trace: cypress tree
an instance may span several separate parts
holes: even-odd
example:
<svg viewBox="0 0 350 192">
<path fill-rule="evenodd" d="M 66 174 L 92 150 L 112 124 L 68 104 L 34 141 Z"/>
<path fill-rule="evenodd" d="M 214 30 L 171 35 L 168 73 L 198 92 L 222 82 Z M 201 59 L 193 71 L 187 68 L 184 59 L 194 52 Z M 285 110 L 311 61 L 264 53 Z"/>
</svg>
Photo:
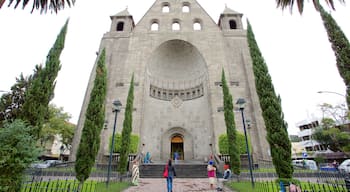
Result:
<svg viewBox="0 0 350 192">
<path fill-rule="evenodd" d="M 288 135 L 287 128 L 287 124 L 284 120 L 284 116 L 281 105 L 281 101 L 280 97 L 276 95 L 268 69 L 266 64 L 255 39 L 250 23 L 247 20 L 248 24 L 247 33 L 250 52 L 253 64 L 253 69 L 255 78 L 256 88 L 262 110 L 263 117 L 264 119 L 267 132 L 267 139 L 270 145 L 272 160 L 279 178 L 292 178 L 293 171 L 291 155 L 291 144 Z"/>
<path fill-rule="evenodd" d="M 120 153 L 120 160 L 118 166 L 118 171 L 121 173 L 125 173 L 127 169 L 128 161 L 128 157 L 130 150 L 131 137 L 132 127 L 132 114 L 133 110 L 134 90 L 134 75 L 132 75 L 131 81 L 128 93 L 127 102 L 125 111 L 125 115 L 123 123 L 122 136 L 122 146 Z"/>
<path fill-rule="evenodd" d="M 222 69 L 222 76 L 221 81 L 223 92 L 224 115 L 226 127 L 227 136 L 228 140 L 228 148 L 230 159 L 230 165 L 234 174 L 240 175 L 240 155 L 238 142 L 237 137 L 237 132 L 234 119 L 232 96 L 229 91 L 226 80 L 225 75 L 224 69 Z"/>
<path fill-rule="evenodd" d="M 92 168 L 95 162 L 95 159 L 99 149 L 100 145 L 100 135 L 102 128 L 104 124 L 105 114 L 105 102 L 107 86 L 107 75 L 105 63 L 105 50 L 104 48 L 99 57 L 96 69 L 96 74 L 94 82 L 94 85 L 90 94 L 90 99 L 85 116 L 85 120 L 82 132 L 81 140 L 79 146 L 76 157 L 76 161 L 75 166 L 76 177 L 80 182 L 79 189 L 84 182 L 89 176 Z"/>
<path fill-rule="evenodd" d="M 54 91 L 56 82 L 56 78 L 61 67 L 59 58 L 64 47 L 68 24 L 68 19 L 60 31 L 60 32 L 53 46 L 50 50 L 47 56 L 45 66 L 46 67 L 36 66 L 36 77 L 32 81 L 28 89 L 25 93 L 23 106 L 22 113 L 22 118 L 26 121 L 33 126 L 31 133 L 35 139 L 39 138 L 43 123 L 48 118 L 49 102 L 53 99 L 54 95 Z"/>
<path fill-rule="evenodd" d="M 343 79 L 344 82 L 346 86 L 346 98 L 348 109 L 350 109 L 350 45 L 349 41 L 337 23 L 329 13 L 327 13 L 321 5 L 319 5 L 319 9 L 321 18 L 322 18 L 325 29 L 326 29 L 329 41 L 331 43 L 336 59 L 336 64 L 340 75 Z"/>
</svg>

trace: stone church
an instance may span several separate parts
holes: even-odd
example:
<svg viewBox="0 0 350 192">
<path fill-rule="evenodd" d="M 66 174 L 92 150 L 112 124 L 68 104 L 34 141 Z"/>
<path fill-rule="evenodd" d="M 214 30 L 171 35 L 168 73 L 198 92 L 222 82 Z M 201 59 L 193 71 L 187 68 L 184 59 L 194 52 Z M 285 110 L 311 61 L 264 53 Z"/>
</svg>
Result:
<svg viewBox="0 0 350 192">
<path fill-rule="evenodd" d="M 135 24 L 132 16 L 126 9 L 110 17 L 111 21 L 110 31 L 103 35 L 99 50 L 106 49 L 106 62 L 108 77 L 108 89 L 105 103 L 106 115 L 105 124 L 101 134 L 101 144 L 97 160 L 101 162 L 106 162 L 109 156 L 109 141 L 112 134 L 114 124 L 113 101 L 119 99 L 125 107 L 132 74 L 135 79 L 133 121 L 133 133 L 139 136 L 139 151 L 150 152 L 154 161 L 165 161 L 177 151 L 183 161 L 202 161 L 211 154 L 219 154 L 218 137 L 226 132 L 223 108 L 223 96 L 221 84 L 222 69 L 224 69 L 229 88 L 233 98 L 233 104 L 239 98 L 244 98 L 247 102 L 244 111 L 247 130 L 252 146 L 253 162 L 271 161 L 269 146 L 266 139 L 266 131 L 257 94 L 247 39 L 246 31 L 242 24 L 242 14 L 226 7 L 216 23 L 200 5 L 196 0 L 156 0 L 139 22 Z M 90 94 L 94 83 L 96 62 L 89 81 L 73 143 L 72 153 L 70 159 L 74 161 L 80 139 Z M 243 133 L 243 125 L 240 110 L 235 110 L 235 121 L 237 130 Z M 118 115 L 116 132 L 121 133 L 125 110 L 123 108 Z"/>
</svg>

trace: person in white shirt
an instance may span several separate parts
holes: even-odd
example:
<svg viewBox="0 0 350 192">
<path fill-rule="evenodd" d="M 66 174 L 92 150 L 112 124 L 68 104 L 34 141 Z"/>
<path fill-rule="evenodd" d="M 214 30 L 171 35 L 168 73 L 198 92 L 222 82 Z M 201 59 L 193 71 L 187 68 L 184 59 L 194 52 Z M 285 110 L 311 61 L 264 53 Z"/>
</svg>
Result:
<svg viewBox="0 0 350 192">
<path fill-rule="evenodd" d="M 223 186 L 225 181 L 226 183 L 231 177 L 231 169 L 230 171 L 229 166 L 224 167 L 227 169 L 224 171 L 224 173 L 223 178 L 219 178 L 218 180 L 218 184 L 217 191 L 223 191 Z"/>
</svg>

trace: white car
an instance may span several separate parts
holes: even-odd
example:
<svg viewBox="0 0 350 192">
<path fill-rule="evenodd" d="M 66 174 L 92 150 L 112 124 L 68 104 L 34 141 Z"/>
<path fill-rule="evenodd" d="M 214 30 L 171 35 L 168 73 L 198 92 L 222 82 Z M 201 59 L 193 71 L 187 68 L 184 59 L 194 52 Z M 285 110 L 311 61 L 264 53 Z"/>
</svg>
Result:
<svg viewBox="0 0 350 192">
<path fill-rule="evenodd" d="M 314 170 L 318 170 L 318 168 L 316 162 L 313 160 L 294 160 L 293 159 L 292 164 L 295 168 L 300 168 Z"/>
<path fill-rule="evenodd" d="M 31 167 L 34 168 L 38 168 L 42 169 L 43 168 L 47 168 L 53 166 L 57 164 L 62 163 L 62 161 L 58 160 L 45 160 L 45 161 L 37 163 L 32 164 Z"/>
<path fill-rule="evenodd" d="M 341 172 L 350 173 L 350 159 L 346 159 L 348 160 L 344 160 L 338 167 L 338 170 Z"/>
</svg>

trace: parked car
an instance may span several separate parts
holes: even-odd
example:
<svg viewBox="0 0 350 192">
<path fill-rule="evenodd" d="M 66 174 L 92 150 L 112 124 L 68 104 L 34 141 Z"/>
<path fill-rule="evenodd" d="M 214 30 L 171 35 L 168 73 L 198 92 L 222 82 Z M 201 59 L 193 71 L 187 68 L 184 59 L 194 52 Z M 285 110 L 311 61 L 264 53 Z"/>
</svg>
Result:
<svg viewBox="0 0 350 192">
<path fill-rule="evenodd" d="M 350 173 L 350 159 L 346 159 L 348 160 L 344 160 L 338 167 L 338 170 L 341 172 Z"/>
<path fill-rule="evenodd" d="M 309 160 L 304 159 L 300 160 L 294 160 L 292 161 L 292 165 L 296 168 L 308 169 L 313 170 L 318 170 L 318 168 L 316 162 L 313 160 Z"/>
<path fill-rule="evenodd" d="M 60 160 L 44 160 L 46 161 L 35 163 L 34 163 L 30 166 L 33 168 L 46 168 L 54 166 L 63 162 Z"/>
</svg>

